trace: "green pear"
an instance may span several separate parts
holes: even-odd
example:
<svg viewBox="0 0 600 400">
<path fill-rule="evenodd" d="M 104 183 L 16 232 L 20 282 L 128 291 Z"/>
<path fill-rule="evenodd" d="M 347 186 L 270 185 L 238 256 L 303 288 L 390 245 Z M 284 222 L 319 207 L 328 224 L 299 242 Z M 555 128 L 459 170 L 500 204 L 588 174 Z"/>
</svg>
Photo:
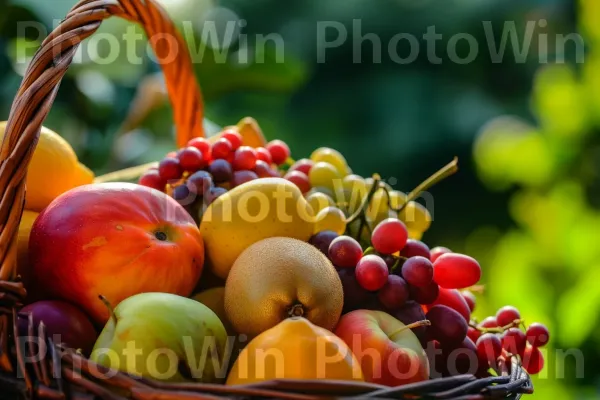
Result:
<svg viewBox="0 0 600 400">
<path fill-rule="evenodd" d="M 184 381 L 219 382 L 226 378 L 227 367 L 226 362 L 231 354 L 226 330 L 216 314 L 204 305 L 194 300 L 167 293 L 143 293 L 128 298 L 120 303 L 115 309 L 96 342 L 90 359 L 101 365 L 123 371 L 135 375 L 158 380 L 180 382 Z"/>
</svg>

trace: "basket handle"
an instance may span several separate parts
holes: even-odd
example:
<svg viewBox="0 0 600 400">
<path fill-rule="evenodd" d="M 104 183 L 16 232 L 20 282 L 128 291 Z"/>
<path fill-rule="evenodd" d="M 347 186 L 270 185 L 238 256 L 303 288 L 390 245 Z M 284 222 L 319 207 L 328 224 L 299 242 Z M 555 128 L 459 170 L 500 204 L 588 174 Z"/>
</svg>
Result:
<svg viewBox="0 0 600 400">
<path fill-rule="evenodd" d="M 153 0 L 80 0 L 71 10 L 63 21 L 44 41 L 31 62 L 13 103 L 0 150 L 0 280 L 14 279 L 16 260 L 16 243 L 18 228 L 24 206 L 26 170 L 38 140 L 43 122 L 48 114 L 56 96 L 60 82 L 68 69 L 81 42 L 96 32 L 104 19 L 116 16 L 138 23 L 145 29 L 151 45 L 162 67 L 172 105 L 177 134 L 177 145 L 182 148 L 192 137 L 203 136 L 203 104 L 200 90 L 193 71 L 191 59 L 184 40 L 164 10 Z"/>
</svg>

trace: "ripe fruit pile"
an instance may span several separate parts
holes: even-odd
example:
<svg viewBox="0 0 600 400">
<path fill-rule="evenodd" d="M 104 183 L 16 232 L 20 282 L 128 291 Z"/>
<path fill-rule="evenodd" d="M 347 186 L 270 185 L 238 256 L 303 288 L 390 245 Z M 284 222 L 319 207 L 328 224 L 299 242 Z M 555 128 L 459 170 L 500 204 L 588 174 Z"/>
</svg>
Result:
<svg viewBox="0 0 600 400">
<path fill-rule="evenodd" d="M 518 310 L 507 306 L 479 323 L 472 317 L 482 268 L 474 258 L 440 247 L 430 249 L 421 239 L 433 221 L 426 207 L 414 201 L 421 193 L 456 171 L 456 160 L 444 167 L 407 194 L 394 189 L 377 175 L 367 179 L 353 173 L 343 155 L 331 148 L 318 148 L 307 158 L 293 161 L 288 145 L 277 139 L 266 144 L 255 121 L 248 119 L 210 139 L 194 138 L 184 148 L 170 154 L 140 177 L 139 183 L 99 183 L 76 188 L 58 197 L 35 219 L 29 239 L 32 277 L 27 308 L 33 322 L 45 321 L 47 332 L 60 334 L 68 346 L 79 347 L 88 355 L 93 344 L 92 361 L 130 373 L 163 380 L 220 382 L 246 384 L 276 378 L 313 379 L 326 378 L 364 381 L 393 386 L 422 381 L 432 377 L 471 373 L 481 377 L 498 370 L 515 354 L 531 374 L 541 371 L 544 361 L 539 348 L 548 343 L 548 330 L 540 324 L 525 325 Z M 152 352 L 169 350 L 178 362 L 170 376 L 159 371 L 170 371 L 165 359 L 152 366 Z M 144 353 L 136 367 L 121 357 L 131 341 Z M 278 351 L 285 366 L 264 363 L 259 352 Z M 199 371 L 196 360 L 208 356 L 212 361 Z M 201 352 L 212 342 L 216 347 L 208 355 Z M 193 352 L 182 351 L 190 337 Z M 226 353 L 233 335 L 235 352 Z M 20 321 L 19 331 L 27 333 L 28 327 Z M 326 344 L 326 357 L 316 351 Z"/>
<path fill-rule="evenodd" d="M 371 238 L 372 246 L 363 252 L 361 245 L 351 236 L 339 236 L 333 231 L 320 231 L 311 238 L 310 242 L 326 254 L 337 269 L 344 288 L 344 314 L 359 309 L 383 310 L 407 325 L 427 319 L 432 325 L 413 329 L 424 348 L 434 349 L 439 352 L 435 365 L 441 368 L 437 371 L 446 376 L 470 371 L 485 376 L 489 367 L 497 367 L 499 361 L 507 362 L 511 355 L 520 355 L 527 372 L 537 374 L 543 367 L 544 359 L 538 348 L 548 343 L 549 333 L 544 324 L 532 323 L 525 333 L 518 328 L 525 327 L 518 310 L 510 306 L 501 308 L 495 317 L 487 318 L 479 324 L 470 317 L 476 305 L 475 295 L 466 288 L 474 287 L 479 281 L 482 272 L 479 263 L 469 256 L 451 252 L 448 248 L 438 247 L 431 250 L 421 241 L 409 238 L 405 224 L 397 219 L 389 218 L 379 223 L 374 230 Z M 453 367 L 449 361 L 449 355 L 457 349 L 464 355 L 457 358 Z M 464 356 L 470 352 L 473 357 Z"/>
</svg>

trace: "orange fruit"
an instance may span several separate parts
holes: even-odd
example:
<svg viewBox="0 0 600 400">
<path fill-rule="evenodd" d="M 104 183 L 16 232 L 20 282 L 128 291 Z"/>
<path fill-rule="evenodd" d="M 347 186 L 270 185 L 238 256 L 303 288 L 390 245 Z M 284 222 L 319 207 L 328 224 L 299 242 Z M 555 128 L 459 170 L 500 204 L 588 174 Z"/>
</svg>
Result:
<svg viewBox="0 0 600 400">
<path fill-rule="evenodd" d="M 313 324 L 309 321 L 301 317 L 292 317 L 287 319 L 253 339 L 241 353 L 230 371 L 226 384 L 231 385 L 251 384 L 257 382 L 274 379 L 328 379 L 364 381 L 363 374 L 358 362 L 348 346 L 339 338 L 329 331 Z"/>
<path fill-rule="evenodd" d="M 34 211 L 26 210 L 23 213 L 19 226 L 17 244 L 17 274 L 21 276 L 26 284 L 30 278 L 31 272 L 30 273 L 29 252 L 29 238 L 32 227 L 39 213 Z"/>
<path fill-rule="evenodd" d="M 39 212 L 52 202 L 59 195 L 73 188 L 94 182 L 94 173 L 79 162 L 73 149 L 68 142 L 56 133 L 42 126 L 40 137 L 28 168 L 26 183 L 26 209 Z M 0 135 L 4 136 L 6 122 L 0 122 Z"/>
</svg>

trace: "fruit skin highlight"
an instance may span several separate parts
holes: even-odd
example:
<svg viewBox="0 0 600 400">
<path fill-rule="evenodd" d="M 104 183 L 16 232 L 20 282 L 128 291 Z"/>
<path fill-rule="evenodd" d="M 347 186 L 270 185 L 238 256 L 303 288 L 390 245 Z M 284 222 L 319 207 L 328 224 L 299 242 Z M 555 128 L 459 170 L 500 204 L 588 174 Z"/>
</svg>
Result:
<svg viewBox="0 0 600 400">
<path fill-rule="evenodd" d="M 385 312 L 379 311 L 357 310 L 344 315 L 341 319 L 335 331 L 336 335 L 346 342 L 360 363 L 366 381 L 390 386 L 394 386 L 423 381 L 429 379 L 429 363 L 426 355 L 416 335 L 400 321 Z"/>
<path fill-rule="evenodd" d="M 262 240 L 254 244 L 244 251 L 234 263 L 225 286 L 225 309 L 229 320 L 237 331 L 253 337 L 271 328 L 290 316 L 302 316 L 324 329 L 332 330 L 338 322 L 343 306 L 343 290 L 339 275 L 329 260 L 314 246 L 296 239 L 277 237 Z"/>
<path fill-rule="evenodd" d="M 316 326 L 306 319 L 299 317 L 294 317 L 285 320 L 254 338 L 240 354 L 229 374 L 226 384 L 231 385 L 249 384 L 272 379 L 327 379 L 363 381 L 363 375 L 358 362 L 348 347 L 343 341 L 328 330 Z"/>
<path fill-rule="evenodd" d="M 80 306 L 97 324 L 103 325 L 109 319 L 109 311 L 97 297 L 103 294 L 114 307 L 126 298 L 142 292 L 164 292 L 189 296 L 196 285 L 202 272 L 204 256 L 203 243 L 199 231 L 190 215 L 172 198 L 156 190 L 129 183 L 103 183 L 88 185 L 74 189 L 60 196 L 38 216 L 33 226 L 30 238 L 30 255 L 33 275 L 31 291 L 44 294 L 45 298 L 64 300 Z"/>
<path fill-rule="evenodd" d="M 104 328 L 95 344 L 91 359 L 101 365 L 118 369 L 139 376 L 161 380 L 178 382 L 185 381 L 218 382 L 225 378 L 225 367 L 223 359 L 226 354 L 227 334 L 219 318 L 206 306 L 194 300 L 166 293 L 142 293 L 125 300 L 114 309 L 114 314 Z M 178 360 L 173 360 L 167 354 L 175 355 Z M 201 363 L 203 352 L 207 362 Z M 133 349 L 137 351 L 137 355 L 133 358 Z M 217 355 L 218 360 L 210 359 Z M 198 367 L 205 368 L 198 371 Z"/>
<path fill-rule="evenodd" d="M 314 212 L 296 185 L 282 178 L 264 178 L 248 182 L 234 188 L 221 196 L 209 206 L 203 216 L 200 228 L 206 249 L 207 264 L 218 277 L 225 279 L 238 256 L 251 245 L 263 239 L 273 237 L 288 237 L 307 242 L 314 230 Z"/>
</svg>

